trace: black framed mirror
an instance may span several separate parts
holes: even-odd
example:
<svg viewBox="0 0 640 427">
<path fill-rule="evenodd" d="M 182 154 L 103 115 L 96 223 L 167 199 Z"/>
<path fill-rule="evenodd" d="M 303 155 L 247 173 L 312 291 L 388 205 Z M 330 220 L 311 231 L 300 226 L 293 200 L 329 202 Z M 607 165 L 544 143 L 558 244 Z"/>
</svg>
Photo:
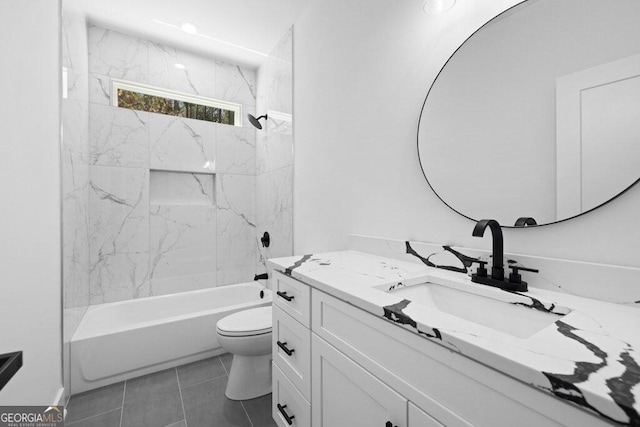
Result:
<svg viewBox="0 0 640 427">
<path fill-rule="evenodd" d="M 470 219 L 494 218 L 505 226 L 513 226 L 519 217 L 532 217 L 541 225 L 564 221 L 594 210 L 620 195 L 637 183 L 640 177 L 640 24 L 640 1 L 634 0 L 527 0 L 509 9 L 488 22 L 465 41 L 448 60 L 430 88 L 422 109 L 418 127 L 418 153 L 425 178 L 438 197 L 453 210 Z"/>
</svg>

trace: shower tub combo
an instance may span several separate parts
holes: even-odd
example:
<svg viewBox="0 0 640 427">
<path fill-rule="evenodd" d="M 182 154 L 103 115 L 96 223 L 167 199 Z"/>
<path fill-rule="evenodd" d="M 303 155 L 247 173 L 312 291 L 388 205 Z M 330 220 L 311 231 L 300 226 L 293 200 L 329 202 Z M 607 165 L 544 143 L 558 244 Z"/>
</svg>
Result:
<svg viewBox="0 0 640 427">
<path fill-rule="evenodd" d="M 150 373 L 214 356 L 224 352 L 219 343 L 216 334 L 216 325 L 219 320 L 232 313 L 250 308 L 270 305 L 272 301 L 272 292 L 256 281 L 182 293 L 90 306 L 71 340 L 71 393 L 75 394 Z"/>
</svg>

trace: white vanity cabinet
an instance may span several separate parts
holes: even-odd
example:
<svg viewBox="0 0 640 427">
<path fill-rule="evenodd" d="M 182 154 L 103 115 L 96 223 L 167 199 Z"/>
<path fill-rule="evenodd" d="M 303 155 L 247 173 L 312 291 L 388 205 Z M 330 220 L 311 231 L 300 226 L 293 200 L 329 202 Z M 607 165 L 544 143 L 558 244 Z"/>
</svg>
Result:
<svg viewBox="0 0 640 427">
<path fill-rule="evenodd" d="M 273 416 L 279 426 L 348 427 L 388 427 L 485 426 L 489 427 L 536 426 L 609 426 L 604 420 L 552 396 L 448 349 L 382 318 L 382 308 L 377 316 L 311 287 L 301 290 L 306 284 L 274 271 L 272 281 L 275 289 L 287 289 L 288 297 L 297 286 L 298 313 L 308 313 L 307 327 L 284 310 L 292 301 L 274 296 L 274 375 Z M 292 357 L 286 357 L 276 338 L 281 328 L 288 344 L 297 340 L 294 355 L 301 347 L 310 353 L 308 368 L 296 368 Z M 308 334 L 309 341 L 288 337 Z"/>
<path fill-rule="evenodd" d="M 312 336 L 313 355 L 312 365 L 313 369 L 312 379 L 313 385 L 312 425 L 328 427 L 333 426 L 407 427 L 407 399 L 402 396 L 316 335 Z"/>
<path fill-rule="evenodd" d="M 425 412 L 420 409 L 410 402 L 408 402 L 408 422 L 410 426 L 415 427 L 443 427 L 443 425 L 436 420 Z"/>
<path fill-rule="evenodd" d="M 273 375 L 272 380 L 272 415 L 277 424 L 282 427 L 295 426 L 311 426 L 310 400 L 311 396 L 311 343 L 310 318 L 310 286 L 277 272 L 273 272 L 272 279 L 272 289 L 274 293 L 272 332 Z"/>
<path fill-rule="evenodd" d="M 302 395 L 293 384 L 279 368 L 275 362 L 273 366 L 272 387 L 272 416 L 277 425 L 282 427 L 289 426 L 311 426 L 311 408 L 310 404 Z"/>
</svg>

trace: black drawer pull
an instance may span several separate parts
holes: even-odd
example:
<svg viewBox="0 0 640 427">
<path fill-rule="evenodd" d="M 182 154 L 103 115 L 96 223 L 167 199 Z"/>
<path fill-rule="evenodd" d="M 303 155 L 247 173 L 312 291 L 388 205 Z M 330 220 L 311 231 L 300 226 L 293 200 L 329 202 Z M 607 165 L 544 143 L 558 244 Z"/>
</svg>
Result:
<svg viewBox="0 0 640 427">
<path fill-rule="evenodd" d="M 292 420 L 296 417 L 293 415 L 289 416 L 286 412 L 285 409 L 287 406 L 288 405 L 283 405 L 277 404 L 277 407 L 279 411 L 285 419 L 287 421 L 288 425 L 292 425 L 293 424 Z"/>
<path fill-rule="evenodd" d="M 286 300 L 290 302 L 291 301 L 294 299 L 294 296 L 291 296 L 287 295 L 287 292 L 276 291 L 277 295 Z"/>
<path fill-rule="evenodd" d="M 287 343 L 285 342 L 277 341 L 277 345 L 289 356 L 293 356 L 292 355 L 295 351 L 295 349 L 288 349 L 286 346 Z"/>
</svg>

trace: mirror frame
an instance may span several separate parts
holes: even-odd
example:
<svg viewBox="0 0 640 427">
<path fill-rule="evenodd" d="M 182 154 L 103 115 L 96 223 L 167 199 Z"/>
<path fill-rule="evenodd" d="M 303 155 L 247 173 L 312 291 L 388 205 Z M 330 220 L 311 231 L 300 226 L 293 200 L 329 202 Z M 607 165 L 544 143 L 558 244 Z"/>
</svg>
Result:
<svg viewBox="0 0 640 427">
<path fill-rule="evenodd" d="M 427 176 L 420 154 L 420 127 L 428 98 L 438 79 L 455 54 L 460 50 L 465 43 L 477 33 L 496 19 L 515 8 L 520 6 L 528 1 L 534 2 L 538 0 L 522 0 L 499 13 L 494 16 L 471 33 L 454 51 L 448 58 L 442 66 L 431 84 L 421 108 L 417 128 L 416 137 L 418 158 L 422 173 L 429 187 L 438 198 L 443 203 L 450 209 L 457 214 L 474 222 L 476 222 L 484 218 L 475 219 L 455 209 L 441 197 L 432 185 Z M 640 183 L 640 175 L 636 180 L 613 197 L 590 209 L 573 216 L 550 222 L 533 226 L 517 227 L 514 225 L 508 225 L 500 224 L 501 228 L 533 228 L 562 223 L 577 218 L 594 211 L 618 198 L 628 191 L 637 184 Z"/>
</svg>

